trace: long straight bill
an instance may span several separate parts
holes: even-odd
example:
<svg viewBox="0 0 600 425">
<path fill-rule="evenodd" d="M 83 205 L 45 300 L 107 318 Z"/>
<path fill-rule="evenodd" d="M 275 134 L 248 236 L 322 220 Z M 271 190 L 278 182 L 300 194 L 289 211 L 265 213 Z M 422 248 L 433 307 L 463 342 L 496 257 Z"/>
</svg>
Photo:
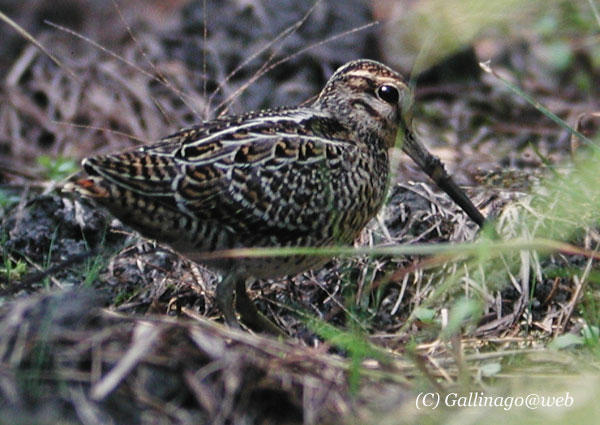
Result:
<svg viewBox="0 0 600 425">
<path fill-rule="evenodd" d="M 446 192 L 457 205 L 477 224 L 482 227 L 486 221 L 484 217 L 467 196 L 463 190 L 459 188 L 452 178 L 446 171 L 443 164 L 439 158 L 430 153 L 424 145 L 416 139 L 415 135 L 407 125 L 400 129 L 400 135 L 403 131 L 402 149 L 440 188 Z"/>
</svg>

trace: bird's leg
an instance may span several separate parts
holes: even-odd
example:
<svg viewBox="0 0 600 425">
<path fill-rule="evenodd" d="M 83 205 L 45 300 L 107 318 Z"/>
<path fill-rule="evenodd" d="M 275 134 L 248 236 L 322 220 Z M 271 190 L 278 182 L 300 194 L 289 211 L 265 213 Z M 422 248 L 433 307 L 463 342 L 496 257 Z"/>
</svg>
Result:
<svg viewBox="0 0 600 425">
<path fill-rule="evenodd" d="M 229 273 L 219 282 L 218 282 L 215 293 L 215 300 L 218 307 L 222 314 L 223 314 L 228 325 L 232 327 L 239 328 L 240 326 L 235 313 L 233 299 L 234 285 L 239 281 L 244 287 L 244 279 L 234 273 Z"/>
<path fill-rule="evenodd" d="M 243 323 L 255 330 L 261 331 L 279 336 L 287 336 L 281 329 L 261 313 L 259 312 L 254 303 L 249 297 L 246 290 L 245 280 L 238 279 L 236 282 L 236 307 L 240 314 L 240 317 Z"/>
</svg>

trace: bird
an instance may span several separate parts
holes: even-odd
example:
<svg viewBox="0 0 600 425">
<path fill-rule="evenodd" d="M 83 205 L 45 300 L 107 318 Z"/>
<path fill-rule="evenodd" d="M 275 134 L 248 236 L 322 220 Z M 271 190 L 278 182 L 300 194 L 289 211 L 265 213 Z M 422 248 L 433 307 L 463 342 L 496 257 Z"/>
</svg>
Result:
<svg viewBox="0 0 600 425">
<path fill-rule="evenodd" d="M 169 246 L 182 255 L 219 273 L 221 277 L 215 292 L 215 302 L 229 326 L 240 327 L 235 311 L 235 305 L 244 323 L 268 332 L 279 333 L 278 328 L 258 311 L 246 292 L 245 280 L 279 278 L 319 267 L 331 259 L 326 256 L 309 254 L 269 257 L 230 257 L 206 256 L 211 252 L 244 248 L 327 247 L 350 245 L 384 204 L 390 177 L 389 151 L 397 145 L 407 154 L 481 226 L 484 217 L 446 172 L 439 159 L 431 154 L 416 137 L 412 127 L 413 95 L 403 77 L 387 66 L 374 60 L 358 59 L 345 64 L 336 70 L 313 102 L 303 106 L 283 107 L 220 117 L 178 131 L 157 142 L 114 154 L 95 155 L 83 159 L 82 166 L 88 176 L 76 180 L 74 187 L 79 194 L 92 200 L 145 237 Z"/>
</svg>

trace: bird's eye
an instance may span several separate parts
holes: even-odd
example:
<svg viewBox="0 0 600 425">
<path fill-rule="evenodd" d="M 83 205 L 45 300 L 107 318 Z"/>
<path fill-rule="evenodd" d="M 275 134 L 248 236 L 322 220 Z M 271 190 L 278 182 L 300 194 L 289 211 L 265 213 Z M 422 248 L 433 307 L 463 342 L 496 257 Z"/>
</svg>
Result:
<svg viewBox="0 0 600 425">
<path fill-rule="evenodd" d="M 398 90 L 395 86 L 391 85 L 382 85 L 376 89 L 376 94 L 378 98 L 386 102 L 394 105 L 398 102 L 400 95 Z"/>
</svg>

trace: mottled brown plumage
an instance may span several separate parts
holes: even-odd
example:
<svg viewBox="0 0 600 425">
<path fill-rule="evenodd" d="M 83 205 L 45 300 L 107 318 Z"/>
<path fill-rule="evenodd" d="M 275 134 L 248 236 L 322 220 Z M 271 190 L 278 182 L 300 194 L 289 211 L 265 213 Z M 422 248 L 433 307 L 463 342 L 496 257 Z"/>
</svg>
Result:
<svg viewBox="0 0 600 425">
<path fill-rule="evenodd" d="M 228 322 L 236 324 L 231 300 L 234 282 L 248 277 L 269 278 L 298 273 L 327 261 L 323 257 L 309 256 L 204 260 L 202 254 L 212 251 L 236 248 L 296 246 L 318 247 L 351 243 L 381 207 L 385 198 L 389 169 L 388 150 L 396 144 L 396 134 L 405 134 L 403 149 L 414 158 L 429 155 L 412 137 L 406 117 L 411 105 L 411 92 L 398 74 L 382 64 L 367 60 L 358 60 L 345 65 L 336 71 L 313 104 L 306 107 L 283 108 L 221 118 L 179 131 L 155 144 L 118 154 L 85 158 L 83 166 L 90 178 L 78 181 L 78 191 L 94 199 L 121 220 L 145 236 L 167 244 L 191 259 L 203 263 L 227 276 L 217 289 L 217 300 Z M 430 162 L 423 160 L 421 164 L 425 169 Z M 238 297 L 248 297 L 245 293 L 238 292 Z"/>
</svg>

